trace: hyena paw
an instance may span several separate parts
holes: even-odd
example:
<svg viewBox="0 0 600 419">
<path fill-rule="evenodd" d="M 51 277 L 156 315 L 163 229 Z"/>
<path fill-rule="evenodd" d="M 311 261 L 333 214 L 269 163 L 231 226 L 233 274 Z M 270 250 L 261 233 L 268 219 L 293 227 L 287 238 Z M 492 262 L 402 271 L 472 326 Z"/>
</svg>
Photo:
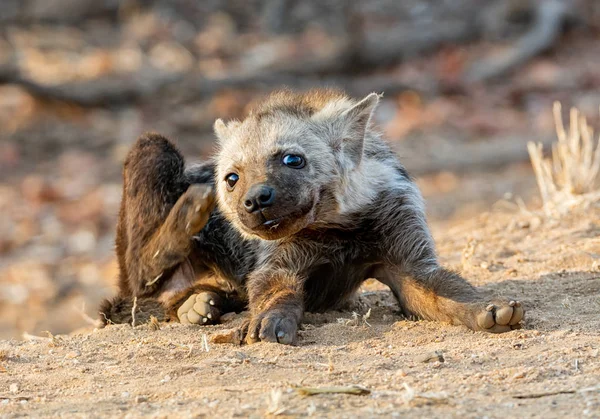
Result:
<svg viewBox="0 0 600 419">
<path fill-rule="evenodd" d="M 220 298 L 218 295 L 212 292 L 199 292 L 201 293 L 191 295 L 179 308 L 177 311 L 177 315 L 181 324 L 191 324 L 206 325 L 218 323 L 221 315 L 219 308 L 218 309 Z"/>
<path fill-rule="evenodd" d="M 213 188 L 209 185 L 201 184 L 192 184 L 187 190 L 181 198 L 180 218 L 186 233 L 191 236 L 201 230 L 206 224 L 215 205 L 215 200 Z"/>
<path fill-rule="evenodd" d="M 496 301 L 485 306 L 478 305 L 476 315 L 477 324 L 481 330 L 493 333 L 502 333 L 521 328 L 521 322 L 524 318 L 525 311 L 521 303 L 515 300 L 509 300 L 500 302 Z"/>
<path fill-rule="evenodd" d="M 250 344 L 261 341 L 278 343 L 290 345 L 295 344 L 297 336 L 298 323 L 295 317 L 288 315 L 283 311 L 273 310 L 254 316 L 242 326 L 242 333 L 246 335 L 246 342 Z"/>
</svg>

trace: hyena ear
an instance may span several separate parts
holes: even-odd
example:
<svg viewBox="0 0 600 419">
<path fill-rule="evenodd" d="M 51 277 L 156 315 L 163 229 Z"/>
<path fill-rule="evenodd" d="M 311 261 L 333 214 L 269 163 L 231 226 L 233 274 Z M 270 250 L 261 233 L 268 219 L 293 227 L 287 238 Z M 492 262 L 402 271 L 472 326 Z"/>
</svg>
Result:
<svg viewBox="0 0 600 419">
<path fill-rule="evenodd" d="M 221 144 L 227 141 L 231 137 L 234 130 L 241 124 L 240 121 L 234 120 L 230 121 L 226 124 L 223 120 L 219 118 L 214 122 L 213 128 L 218 140 Z"/>
<path fill-rule="evenodd" d="M 355 165 L 359 164 L 362 158 L 365 134 L 374 111 L 380 99 L 381 95 L 376 93 L 371 93 L 359 102 L 347 110 L 342 113 L 345 134 L 342 140 L 342 146 L 343 152 Z"/>
<path fill-rule="evenodd" d="M 213 126 L 214 131 L 220 143 L 226 140 L 229 135 L 229 131 L 227 126 L 222 119 L 218 118 L 215 122 Z"/>
</svg>

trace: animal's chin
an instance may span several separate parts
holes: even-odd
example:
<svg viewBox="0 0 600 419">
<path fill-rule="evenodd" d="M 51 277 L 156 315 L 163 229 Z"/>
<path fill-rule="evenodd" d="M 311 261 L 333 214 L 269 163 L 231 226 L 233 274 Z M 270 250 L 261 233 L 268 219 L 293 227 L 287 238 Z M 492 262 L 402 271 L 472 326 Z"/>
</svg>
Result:
<svg viewBox="0 0 600 419">
<path fill-rule="evenodd" d="M 265 240 L 276 240 L 291 236 L 308 226 L 313 220 L 314 217 L 313 204 L 293 211 L 287 214 L 270 218 L 265 217 L 264 221 L 249 225 L 247 222 L 242 221 L 242 223 L 249 234 L 253 235 Z"/>
</svg>

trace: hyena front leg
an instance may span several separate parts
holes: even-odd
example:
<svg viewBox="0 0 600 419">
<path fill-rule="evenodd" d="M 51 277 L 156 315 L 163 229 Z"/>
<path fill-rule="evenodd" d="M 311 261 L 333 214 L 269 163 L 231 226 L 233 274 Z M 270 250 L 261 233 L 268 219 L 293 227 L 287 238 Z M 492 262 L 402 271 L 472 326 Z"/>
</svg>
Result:
<svg viewBox="0 0 600 419">
<path fill-rule="evenodd" d="M 263 269 L 256 272 L 249 278 L 248 283 L 249 306 L 251 314 L 250 320 L 242 326 L 247 343 L 254 343 L 259 341 L 276 342 L 284 344 L 294 344 L 296 340 L 298 327 L 302 319 L 304 311 L 303 281 L 297 274 L 281 270 L 275 270 Z"/>
<path fill-rule="evenodd" d="M 513 300 L 498 300 L 486 301 L 477 290 L 458 274 L 438 266 L 426 271 L 407 273 L 393 266 L 381 269 L 377 275 L 379 279 L 390 287 L 396 296 L 405 315 L 412 315 L 429 320 L 445 322 L 457 325 L 462 323 L 473 330 L 478 330 L 496 333 L 506 332 L 520 327 L 520 323 L 524 316 L 524 310 L 520 302 Z"/>
<path fill-rule="evenodd" d="M 407 193 L 392 209 L 391 217 L 397 221 L 387 235 L 382 235 L 383 240 L 382 244 L 386 250 L 384 259 L 376 277 L 391 288 L 400 303 L 402 310 L 408 315 L 415 315 L 420 318 L 457 324 L 463 324 L 472 329 L 497 333 L 509 331 L 514 328 L 518 328 L 524 314 L 523 306 L 516 300 L 486 301 L 473 286 L 458 274 L 443 268 L 438 263 L 433 241 L 427 225 L 419 194 L 414 185 L 411 193 Z"/>
</svg>

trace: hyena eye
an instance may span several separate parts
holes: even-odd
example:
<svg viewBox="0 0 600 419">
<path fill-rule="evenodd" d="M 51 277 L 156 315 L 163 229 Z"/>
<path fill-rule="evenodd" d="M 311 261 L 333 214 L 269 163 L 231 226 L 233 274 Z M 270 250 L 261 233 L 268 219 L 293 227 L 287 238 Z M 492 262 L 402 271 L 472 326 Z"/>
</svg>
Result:
<svg viewBox="0 0 600 419">
<path fill-rule="evenodd" d="M 291 154 L 287 154 L 283 156 L 282 162 L 287 166 L 295 169 L 299 169 L 304 167 L 305 165 L 305 161 L 303 157 L 298 155 Z"/>
<path fill-rule="evenodd" d="M 228 191 L 232 191 L 234 188 L 236 184 L 239 179 L 239 176 L 235 173 L 229 173 L 225 178 L 226 184 L 227 182 L 227 187 Z"/>
</svg>

